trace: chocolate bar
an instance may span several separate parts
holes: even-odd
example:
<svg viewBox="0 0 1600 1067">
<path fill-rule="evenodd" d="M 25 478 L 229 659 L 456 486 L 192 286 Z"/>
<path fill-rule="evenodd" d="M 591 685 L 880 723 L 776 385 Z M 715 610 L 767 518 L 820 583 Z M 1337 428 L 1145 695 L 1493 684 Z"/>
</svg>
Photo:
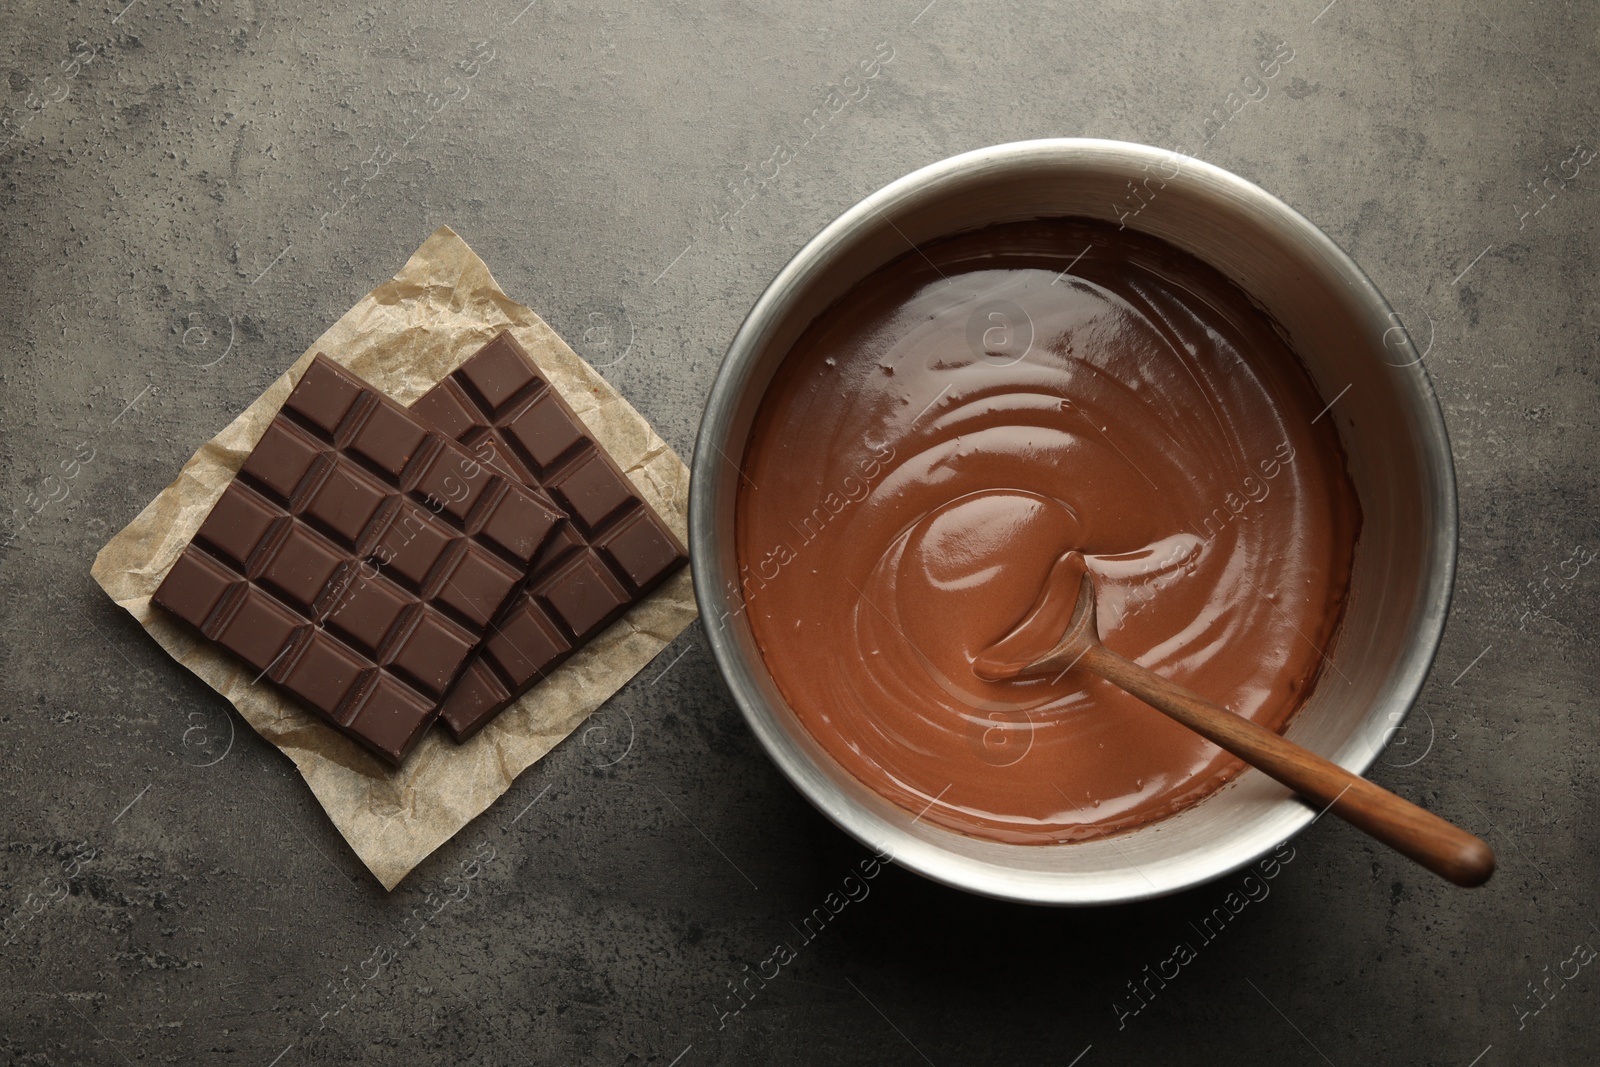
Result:
<svg viewBox="0 0 1600 1067">
<path fill-rule="evenodd" d="M 569 520 L 555 531 L 532 565 L 528 584 L 505 608 L 443 703 L 441 720 L 459 742 L 471 738 L 499 712 L 561 664 L 586 641 L 604 630 L 688 561 L 686 551 L 510 334 L 502 332 L 411 406 L 414 415 L 457 440 L 563 512 Z"/>
<path fill-rule="evenodd" d="M 568 522 L 549 499 L 505 475 L 319 353 L 152 598 L 155 603 L 202 631 L 388 762 L 400 764 L 438 714 L 446 695 L 508 601 Z"/>
</svg>

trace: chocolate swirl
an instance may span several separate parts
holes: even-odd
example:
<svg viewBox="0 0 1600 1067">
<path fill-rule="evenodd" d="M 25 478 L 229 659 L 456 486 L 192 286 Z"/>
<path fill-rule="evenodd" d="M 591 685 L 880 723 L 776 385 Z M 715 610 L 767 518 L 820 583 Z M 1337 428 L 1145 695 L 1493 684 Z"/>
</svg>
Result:
<svg viewBox="0 0 1600 1067">
<path fill-rule="evenodd" d="M 912 252 L 871 277 L 816 321 L 791 352 L 766 396 L 747 450 L 737 536 L 752 624 L 770 671 L 804 724 L 835 759 L 875 790 L 924 817 L 969 833 L 1008 841 L 1057 843 L 1138 825 L 1197 801 L 1239 771 L 1238 762 L 1107 683 L 1071 672 L 1059 677 L 985 682 L 972 665 L 1030 610 L 1055 562 L 1076 551 L 1096 575 L 1101 633 L 1108 646 L 1266 725 L 1279 728 L 1309 692 L 1342 608 L 1359 514 L 1330 419 L 1313 421 L 1324 404 L 1270 321 L 1218 273 L 1161 242 L 1102 224 L 1065 220 L 994 227 Z"/>
</svg>

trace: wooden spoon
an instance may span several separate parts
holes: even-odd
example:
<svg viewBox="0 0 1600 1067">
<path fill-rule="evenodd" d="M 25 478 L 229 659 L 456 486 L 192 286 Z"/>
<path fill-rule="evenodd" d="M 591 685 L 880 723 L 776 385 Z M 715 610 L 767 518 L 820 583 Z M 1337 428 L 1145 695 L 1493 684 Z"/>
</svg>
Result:
<svg viewBox="0 0 1600 1067">
<path fill-rule="evenodd" d="M 1487 881 L 1495 868 L 1495 855 L 1484 841 L 1410 802 L 1263 727 L 1216 704 L 1103 646 L 1098 632 L 1093 578 L 1085 569 L 1073 614 L 1061 640 L 1047 654 L 1018 662 L 1005 659 L 1006 639 L 975 663 L 975 672 L 989 681 L 1083 669 L 1104 678 L 1373 837 L 1461 887 L 1476 887 Z M 1015 634 L 1021 632 L 1047 608 L 1048 593 Z M 1082 567 L 1081 558 L 1067 557 L 1050 577 L 1058 581 L 1064 565 Z"/>
</svg>

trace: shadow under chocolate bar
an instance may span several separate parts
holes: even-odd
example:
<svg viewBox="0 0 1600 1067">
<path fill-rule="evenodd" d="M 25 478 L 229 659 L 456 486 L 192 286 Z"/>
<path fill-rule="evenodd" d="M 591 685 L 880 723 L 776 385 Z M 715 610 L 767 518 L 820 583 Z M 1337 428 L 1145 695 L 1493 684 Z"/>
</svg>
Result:
<svg viewBox="0 0 1600 1067">
<path fill-rule="evenodd" d="M 319 353 L 152 598 L 157 605 L 196 627 L 388 762 L 399 765 L 437 716 L 444 697 L 508 599 L 523 585 L 530 564 L 567 523 L 561 511 Z"/>
<path fill-rule="evenodd" d="M 411 406 L 412 413 L 473 450 L 564 513 L 570 520 L 555 531 L 532 564 L 528 584 L 512 598 L 446 698 L 440 718 L 458 741 L 468 740 L 500 712 L 687 563 L 687 553 L 512 336 L 502 332 Z"/>
</svg>

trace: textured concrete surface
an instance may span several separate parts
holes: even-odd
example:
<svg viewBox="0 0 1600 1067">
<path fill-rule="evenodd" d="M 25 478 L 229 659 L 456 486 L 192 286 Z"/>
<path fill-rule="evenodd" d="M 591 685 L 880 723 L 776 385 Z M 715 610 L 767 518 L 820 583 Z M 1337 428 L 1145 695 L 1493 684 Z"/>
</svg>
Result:
<svg viewBox="0 0 1600 1067">
<path fill-rule="evenodd" d="M 26 0 L 0 5 L 0 495 L 15 535 L 0 552 L 4 671 L 0 675 L 0 1050 L 14 1063 L 423 1064 L 1438 1064 L 1592 1064 L 1600 999 L 1595 703 L 1596 381 L 1597 20 L 1593 5 L 1374 3 L 1032 5 L 978 2 L 587 4 L 517 0 L 348 6 L 241 0 Z M 696 628 L 391 896 L 366 876 L 284 760 L 156 647 L 88 579 L 92 553 L 347 306 L 386 276 L 441 222 L 459 229 L 513 294 L 536 308 L 594 361 L 686 457 L 720 353 L 765 282 L 806 238 L 867 192 L 918 166 L 975 146 L 1045 135 L 1095 135 L 1186 147 L 1277 192 L 1346 247 L 1390 297 L 1425 349 L 1453 437 L 1461 489 L 1461 576 L 1446 638 L 1420 706 L 1375 773 L 1387 785 L 1485 834 L 1500 852 L 1501 872 L 1483 891 L 1455 891 L 1331 819 L 1298 838 L 1277 877 L 1164 985 L 1143 983 L 1235 887 L 1226 880 L 1158 903 L 1092 912 L 1051 912 L 976 900 L 890 868 L 746 1004 L 732 993 L 865 853 L 819 817 L 769 765 L 732 706 Z M 758 168 L 880 43 L 894 56 L 742 212 L 727 184 Z M 1282 42 L 1294 53 L 1265 93 L 1233 114 L 1227 98 Z"/>
</svg>

